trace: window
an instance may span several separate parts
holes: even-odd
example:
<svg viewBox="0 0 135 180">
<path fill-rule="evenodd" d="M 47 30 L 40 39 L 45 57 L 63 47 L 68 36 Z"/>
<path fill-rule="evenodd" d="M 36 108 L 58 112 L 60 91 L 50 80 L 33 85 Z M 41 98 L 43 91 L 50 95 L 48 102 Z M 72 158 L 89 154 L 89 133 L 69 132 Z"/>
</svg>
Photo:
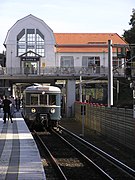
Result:
<svg viewBox="0 0 135 180">
<path fill-rule="evenodd" d="M 60 59 L 61 67 L 74 67 L 74 60 L 73 56 L 61 56 L 61 61 Z"/>
<path fill-rule="evenodd" d="M 98 56 L 83 56 L 82 59 L 82 67 L 90 67 L 94 65 L 100 66 L 100 57 Z"/>
<path fill-rule="evenodd" d="M 37 29 L 23 29 L 17 36 L 17 55 L 19 56 L 26 52 L 31 51 L 32 51 L 38 54 L 43 57 L 45 56 L 45 52 L 44 43 L 45 45 L 44 35 Z"/>
<path fill-rule="evenodd" d="M 47 105 L 47 95 L 40 95 L 40 105 Z"/>
<path fill-rule="evenodd" d="M 116 57 L 113 57 L 113 67 L 121 66 L 122 64 L 122 60 Z"/>
<path fill-rule="evenodd" d="M 31 103 L 29 104 L 34 105 L 38 105 L 38 95 L 36 94 L 31 94 L 30 101 Z"/>
<path fill-rule="evenodd" d="M 49 95 L 49 105 L 56 105 L 56 95 Z"/>
</svg>

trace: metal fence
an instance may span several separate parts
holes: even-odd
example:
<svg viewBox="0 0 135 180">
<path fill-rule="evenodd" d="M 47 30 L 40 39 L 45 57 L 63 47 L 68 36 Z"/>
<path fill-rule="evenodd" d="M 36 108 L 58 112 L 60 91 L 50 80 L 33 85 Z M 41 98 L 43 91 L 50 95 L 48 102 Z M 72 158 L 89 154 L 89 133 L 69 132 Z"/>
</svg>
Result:
<svg viewBox="0 0 135 180">
<path fill-rule="evenodd" d="M 108 67 L 106 67 L 100 66 L 102 67 L 97 66 L 96 68 L 90 67 L 51 67 L 39 68 L 37 69 L 33 72 L 32 70 L 26 71 L 25 72 L 25 68 L 17 67 L 9 67 L 11 68 L 4 67 L 0 67 L 0 75 L 26 75 L 24 74 L 31 75 L 62 75 L 60 76 L 67 75 L 99 75 L 108 75 Z M 115 74 L 124 76 L 124 67 L 122 68 L 120 68 L 114 71 L 114 76 Z"/>
<path fill-rule="evenodd" d="M 76 120 L 81 122 L 82 124 L 82 119 L 84 122 L 84 126 L 95 131 L 100 133 L 107 137 L 108 137 L 124 145 L 125 146 L 134 150 L 135 148 L 135 120 L 133 117 L 133 111 L 132 109 L 118 108 L 113 107 L 111 108 L 102 106 L 98 106 L 98 107 L 88 104 L 80 103 L 76 102 L 75 105 L 75 116 Z M 85 106 L 85 110 L 87 110 L 83 113 L 85 114 L 81 113 L 81 106 Z"/>
</svg>

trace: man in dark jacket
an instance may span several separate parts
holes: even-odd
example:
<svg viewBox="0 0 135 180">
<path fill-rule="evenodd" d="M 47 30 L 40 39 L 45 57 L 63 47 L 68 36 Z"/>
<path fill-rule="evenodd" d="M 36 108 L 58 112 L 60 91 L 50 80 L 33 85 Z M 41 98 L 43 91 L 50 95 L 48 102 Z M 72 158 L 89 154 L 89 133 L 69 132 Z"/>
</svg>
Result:
<svg viewBox="0 0 135 180">
<path fill-rule="evenodd" d="M 3 119 L 5 124 L 6 122 L 6 116 L 8 113 L 8 117 L 11 119 L 11 123 L 13 123 L 10 110 L 10 104 L 12 104 L 12 103 L 8 98 L 7 100 L 7 96 L 5 96 L 5 98 L 2 103 L 3 105 L 4 116 Z"/>
</svg>

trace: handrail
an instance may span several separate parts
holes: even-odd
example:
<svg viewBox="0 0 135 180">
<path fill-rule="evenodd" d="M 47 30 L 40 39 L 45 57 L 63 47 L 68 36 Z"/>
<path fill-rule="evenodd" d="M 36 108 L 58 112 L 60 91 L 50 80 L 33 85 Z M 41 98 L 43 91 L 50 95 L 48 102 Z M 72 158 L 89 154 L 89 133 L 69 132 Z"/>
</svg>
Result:
<svg viewBox="0 0 135 180">
<path fill-rule="evenodd" d="M 79 76 L 80 74 L 83 75 L 108 75 L 108 68 L 103 66 L 92 66 L 88 67 L 49 67 L 41 68 L 37 70 L 34 72 L 26 72 L 25 73 L 24 68 L 16 67 L 8 68 L 4 67 L 0 68 L 0 76 L 7 75 L 30 75 L 34 76 L 39 75 L 57 75 L 61 76 L 66 75 L 71 76 L 75 75 Z M 122 68 L 118 70 L 119 75 L 123 75 L 124 71 L 124 70 L 123 66 Z"/>
<path fill-rule="evenodd" d="M 135 58 L 135 56 L 134 56 L 129 59 L 125 61 L 127 62 L 125 62 L 113 69 L 113 71 L 114 71 L 126 64 L 126 63 L 131 61 L 131 60 Z"/>
</svg>

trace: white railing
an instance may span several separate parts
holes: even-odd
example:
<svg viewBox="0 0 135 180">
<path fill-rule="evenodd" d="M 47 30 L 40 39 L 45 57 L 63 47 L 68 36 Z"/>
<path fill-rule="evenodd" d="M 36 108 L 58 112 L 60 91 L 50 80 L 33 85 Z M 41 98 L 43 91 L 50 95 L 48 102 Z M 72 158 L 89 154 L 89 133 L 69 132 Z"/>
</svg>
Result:
<svg viewBox="0 0 135 180">
<path fill-rule="evenodd" d="M 32 72 L 31 71 L 27 72 L 22 68 L 18 67 L 18 68 L 11 67 L 13 68 L 8 68 L 4 67 L 0 69 L 0 76 L 3 75 L 29 75 L 33 76 L 40 75 L 57 75 L 62 76 L 69 75 L 67 76 L 77 75 L 77 76 L 81 74 L 84 75 L 107 75 L 108 73 L 108 68 L 106 67 L 102 67 L 102 66 L 100 67 L 68 67 L 49 67 L 41 68 Z M 114 74 L 123 75 L 124 73 L 124 68 L 119 68 L 113 72 Z"/>
</svg>

